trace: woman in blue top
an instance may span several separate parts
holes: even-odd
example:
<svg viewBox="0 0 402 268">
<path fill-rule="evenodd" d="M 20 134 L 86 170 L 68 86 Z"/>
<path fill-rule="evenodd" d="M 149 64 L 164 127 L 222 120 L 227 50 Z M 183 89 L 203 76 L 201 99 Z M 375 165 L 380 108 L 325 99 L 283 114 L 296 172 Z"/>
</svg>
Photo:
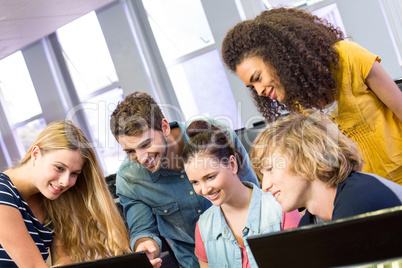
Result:
<svg viewBox="0 0 402 268">
<path fill-rule="evenodd" d="M 326 116 L 318 111 L 306 110 L 303 114 L 293 113 L 282 119 L 270 124 L 260 133 L 253 143 L 251 150 L 251 158 L 255 172 L 262 180 L 262 190 L 271 192 L 282 207 L 283 211 L 289 211 L 303 207 L 307 209 L 298 226 L 340 219 L 378 210 L 402 205 L 402 186 L 377 175 L 360 172 L 363 162 L 356 144 L 340 132 L 337 126 Z"/>
<path fill-rule="evenodd" d="M 277 231 L 296 227 L 300 219 L 300 215 L 297 210 L 286 214 L 270 193 L 264 193 L 254 184 L 240 181 L 237 173 L 242 164 L 242 155 L 236 150 L 225 132 L 205 121 L 193 121 L 186 130 L 190 138 L 183 150 L 183 159 L 185 171 L 197 194 L 201 195 L 211 201 L 213 205 L 201 215 L 196 227 L 195 236 L 195 253 L 199 260 L 200 267 L 257 267 L 247 242 L 246 238 L 252 235 Z"/>
<path fill-rule="evenodd" d="M 0 267 L 39 267 L 48 268 L 45 262 L 48 257 L 50 248 L 53 266 L 62 265 L 118 255 L 130 251 L 128 235 L 122 218 L 119 213 L 109 192 L 94 151 L 85 135 L 69 121 L 57 121 L 48 125 L 39 135 L 18 166 L 7 170 L 0 174 Z"/>
</svg>

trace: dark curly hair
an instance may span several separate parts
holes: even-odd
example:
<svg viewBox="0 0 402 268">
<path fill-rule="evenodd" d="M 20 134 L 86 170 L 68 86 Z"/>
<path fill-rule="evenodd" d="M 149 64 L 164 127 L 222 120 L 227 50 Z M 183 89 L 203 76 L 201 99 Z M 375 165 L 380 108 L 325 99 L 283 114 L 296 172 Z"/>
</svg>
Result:
<svg viewBox="0 0 402 268">
<path fill-rule="evenodd" d="M 247 58 L 258 56 L 270 67 L 276 71 L 276 75 L 285 89 L 285 97 L 283 104 L 291 111 L 299 111 L 301 107 L 323 109 L 329 104 L 333 102 L 337 93 L 335 80 L 331 70 L 338 67 L 338 54 L 332 46 L 337 42 L 343 40 L 345 36 L 340 29 L 333 26 L 326 21 L 301 9 L 293 8 L 278 8 L 264 11 L 254 19 L 244 21 L 239 23 L 227 33 L 222 46 L 222 59 L 231 71 L 236 72 L 236 67 Z M 252 88 L 254 100 L 260 113 L 270 122 L 278 116 L 278 110 L 284 107 L 267 97 L 259 97 Z"/>
</svg>

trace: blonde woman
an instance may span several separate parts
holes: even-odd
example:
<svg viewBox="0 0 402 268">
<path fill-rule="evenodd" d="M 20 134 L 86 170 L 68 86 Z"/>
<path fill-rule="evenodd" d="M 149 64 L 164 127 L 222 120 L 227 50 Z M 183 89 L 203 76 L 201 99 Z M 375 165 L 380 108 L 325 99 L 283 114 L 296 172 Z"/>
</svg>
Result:
<svg viewBox="0 0 402 268">
<path fill-rule="evenodd" d="M 119 255 L 130 251 L 128 234 L 123 220 L 109 192 L 94 151 L 85 135 L 69 121 L 55 121 L 47 126 L 39 135 L 18 166 L 7 170 L 0 174 L 0 267 L 48 267 L 45 263 L 48 257 L 48 248 L 51 252 L 52 264 L 56 266 Z"/>
<path fill-rule="evenodd" d="M 377 175 L 360 172 L 363 163 L 356 144 L 340 132 L 335 123 L 321 113 L 308 110 L 304 114 L 292 113 L 283 119 L 270 124 L 261 132 L 252 145 L 251 156 L 254 170 L 262 181 L 262 190 L 271 192 L 282 207 L 283 211 L 290 211 L 303 207 L 307 209 L 305 214 L 300 221 L 299 226 L 328 221 L 349 217 L 364 213 L 401 205 L 402 195 L 402 186 Z"/>
</svg>

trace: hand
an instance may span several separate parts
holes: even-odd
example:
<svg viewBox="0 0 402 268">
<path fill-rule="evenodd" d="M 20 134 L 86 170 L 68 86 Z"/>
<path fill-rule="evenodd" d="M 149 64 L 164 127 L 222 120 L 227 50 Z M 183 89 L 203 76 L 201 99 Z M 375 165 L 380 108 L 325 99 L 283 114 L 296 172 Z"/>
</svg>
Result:
<svg viewBox="0 0 402 268">
<path fill-rule="evenodd" d="M 160 268 L 162 263 L 162 259 L 160 258 L 156 258 L 152 260 L 150 260 L 151 265 L 155 268 Z"/>
<path fill-rule="evenodd" d="M 158 244 L 153 240 L 148 238 L 149 239 L 141 239 L 136 243 L 135 250 L 137 252 L 144 251 L 146 254 L 151 263 L 154 268 L 158 268 L 161 267 L 162 262 L 162 258 L 156 258 L 158 257 L 160 252 Z"/>
</svg>

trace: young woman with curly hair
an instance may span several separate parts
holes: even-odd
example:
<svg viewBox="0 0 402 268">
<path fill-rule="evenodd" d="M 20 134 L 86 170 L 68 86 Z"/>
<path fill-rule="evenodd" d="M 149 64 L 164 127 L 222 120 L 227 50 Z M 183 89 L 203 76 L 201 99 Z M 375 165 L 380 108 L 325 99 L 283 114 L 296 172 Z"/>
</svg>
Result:
<svg viewBox="0 0 402 268">
<path fill-rule="evenodd" d="M 314 108 L 328 112 L 341 131 L 356 142 L 365 162 L 362 171 L 376 174 L 402 184 L 402 93 L 392 79 L 381 66 L 379 58 L 354 42 L 345 40 L 342 32 L 325 21 L 303 10 L 294 8 L 278 8 L 263 12 L 254 19 L 241 22 L 228 32 L 223 42 L 222 53 L 224 62 L 232 71 L 237 73 L 239 77 L 251 91 L 257 107 L 267 121 L 274 121 L 283 108 L 296 112 L 308 108 Z"/>
<path fill-rule="evenodd" d="M 55 121 L 47 126 L 39 135 L 18 166 L 7 170 L 0 174 L 0 267 L 47 267 L 46 262 L 50 250 L 53 266 L 56 266 L 114 256 L 129 252 L 129 238 L 124 221 L 118 210 L 108 189 L 101 169 L 94 151 L 85 135 L 69 121 Z"/>
</svg>

